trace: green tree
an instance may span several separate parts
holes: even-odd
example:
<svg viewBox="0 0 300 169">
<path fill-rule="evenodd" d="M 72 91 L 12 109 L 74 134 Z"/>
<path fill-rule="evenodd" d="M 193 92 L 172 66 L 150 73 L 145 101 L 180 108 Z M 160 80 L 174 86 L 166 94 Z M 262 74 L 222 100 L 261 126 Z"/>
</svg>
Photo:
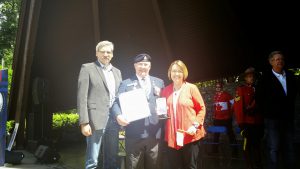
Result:
<svg viewBox="0 0 300 169">
<path fill-rule="evenodd" d="M 16 35 L 18 27 L 18 23 L 20 10 L 21 0 L 0 0 L 0 68 L 2 68 L 1 62 L 3 58 L 5 64 L 5 68 L 8 68 L 8 80 L 9 84 L 8 86 L 8 90 L 9 94 L 11 84 L 12 74 L 12 69 L 13 55 L 16 39 Z"/>
<path fill-rule="evenodd" d="M 12 63 L 13 59 L 13 54 L 16 38 L 16 34 L 18 26 L 18 22 L 20 9 L 21 0 L 0 0 L 0 61 L 3 58 L 7 66 L 7 67 L 11 68 Z"/>
</svg>

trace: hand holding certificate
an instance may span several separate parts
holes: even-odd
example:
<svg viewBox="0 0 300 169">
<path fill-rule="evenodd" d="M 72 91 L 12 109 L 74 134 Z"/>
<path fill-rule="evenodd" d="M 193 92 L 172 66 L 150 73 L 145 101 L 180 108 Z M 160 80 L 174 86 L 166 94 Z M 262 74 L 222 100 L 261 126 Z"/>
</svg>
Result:
<svg viewBox="0 0 300 169">
<path fill-rule="evenodd" d="M 129 122 L 130 122 L 142 119 L 150 116 L 151 115 L 147 99 L 145 93 L 143 89 L 137 89 L 123 93 L 121 93 L 119 97 L 120 105 L 122 112 L 122 116 Z"/>
</svg>

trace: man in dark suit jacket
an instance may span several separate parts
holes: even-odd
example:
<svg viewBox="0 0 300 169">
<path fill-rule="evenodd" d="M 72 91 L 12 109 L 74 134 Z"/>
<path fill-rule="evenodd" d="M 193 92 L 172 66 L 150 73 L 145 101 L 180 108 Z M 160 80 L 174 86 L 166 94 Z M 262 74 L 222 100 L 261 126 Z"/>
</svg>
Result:
<svg viewBox="0 0 300 169">
<path fill-rule="evenodd" d="M 266 134 L 266 140 L 268 151 L 267 157 L 268 159 L 267 164 L 269 169 L 278 169 L 278 153 L 282 150 L 284 162 L 284 168 L 289 169 L 294 168 L 293 140 L 295 99 L 297 91 L 296 87 L 296 83 L 294 75 L 290 72 L 284 69 L 285 62 L 283 54 L 279 51 L 273 51 L 269 56 L 269 62 L 272 67 L 272 69 L 264 73 L 263 74 L 258 84 L 257 91 L 257 103 L 263 114 L 264 118 L 264 122 Z"/>
<path fill-rule="evenodd" d="M 104 131 L 108 128 L 107 124 L 113 123 L 107 119 L 109 119 L 109 112 L 111 107 L 113 103 L 121 81 L 122 79 L 120 70 L 111 65 L 110 62 L 113 56 L 113 51 L 114 47 L 112 42 L 106 41 L 100 41 L 96 47 L 96 51 L 97 61 L 90 63 L 83 64 L 81 68 L 78 80 L 77 103 L 77 109 L 79 116 L 79 122 L 82 134 L 86 136 L 87 146 L 87 153 L 86 157 L 85 168 L 89 169 L 98 167 L 98 159 L 102 138 Z"/>
<path fill-rule="evenodd" d="M 125 126 L 126 164 L 126 169 L 160 169 L 160 155 L 161 143 L 160 139 L 164 139 L 161 137 L 162 127 L 163 121 L 160 121 L 156 112 L 156 98 L 158 98 L 160 93 L 160 89 L 164 87 L 164 83 L 161 79 L 148 75 L 151 67 L 151 57 L 147 54 L 138 54 L 134 60 L 134 64 L 136 75 L 132 77 L 121 82 L 119 90 L 118 95 L 124 92 L 127 92 L 135 89 L 136 88 L 142 88 L 144 91 L 147 98 L 149 107 L 151 114 L 149 117 L 142 119 L 130 122 L 130 123 L 123 117 L 119 102 L 114 103 L 112 112 L 116 118 L 119 124 Z"/>
</svg>

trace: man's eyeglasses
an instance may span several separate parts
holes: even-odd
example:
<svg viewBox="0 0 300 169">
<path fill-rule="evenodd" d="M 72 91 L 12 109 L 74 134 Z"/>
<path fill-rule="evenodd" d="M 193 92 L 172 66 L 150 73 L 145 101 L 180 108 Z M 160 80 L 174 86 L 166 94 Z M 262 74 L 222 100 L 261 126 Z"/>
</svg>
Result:
<svg viewBox="0 0 300 169">
<path fill-rule="evenodd" d="M 112 51 L 98 51 L 102 54 L 106 54 L 104 53 L 111 55 L 112 53 Z"/>
</svg>

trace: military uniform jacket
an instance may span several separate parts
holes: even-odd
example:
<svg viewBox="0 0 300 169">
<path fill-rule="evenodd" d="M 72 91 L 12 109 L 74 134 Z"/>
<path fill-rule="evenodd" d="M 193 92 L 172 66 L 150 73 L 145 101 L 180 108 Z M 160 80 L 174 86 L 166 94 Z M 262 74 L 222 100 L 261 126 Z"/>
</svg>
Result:
<svg viewBox="0 0 300 169">
<path fill-rule="evenodd" d="M 125 127 L 125 130 L 126 138 L 146 138 L 150 137 L 155 138 L 161 138 L 160 134 L 162 129 L 163 123 L 163 121 L 159 120 L 158 116 L 156 112 L 156 100 L 159 96 L 155 94 L 154 87 L 163 88 L 164 84 L 163 80 L 152 76 L 150 76 L 151 85 L 151 89 L 148 100 L 151 116 L 147 119 L 143 119 L 131 122 L 130 123 L 130 124 Z M 133 77 L 127 79 L 121 82 L 118 92 L 118 95 L 122 94 L 121 93 L 130 91 L 135 89 L 136 88 L 141 88 L 141 84 L 140 86 L 137 76 L 133 76 Z M 111 114 L 112 113 L 115 117 L 122 114 L 118 98 L 113 105 Z M 149 123 L 147 126 L 145 120 L 149 120 L 155 122 L 157 124 Z"/>
</svg>

